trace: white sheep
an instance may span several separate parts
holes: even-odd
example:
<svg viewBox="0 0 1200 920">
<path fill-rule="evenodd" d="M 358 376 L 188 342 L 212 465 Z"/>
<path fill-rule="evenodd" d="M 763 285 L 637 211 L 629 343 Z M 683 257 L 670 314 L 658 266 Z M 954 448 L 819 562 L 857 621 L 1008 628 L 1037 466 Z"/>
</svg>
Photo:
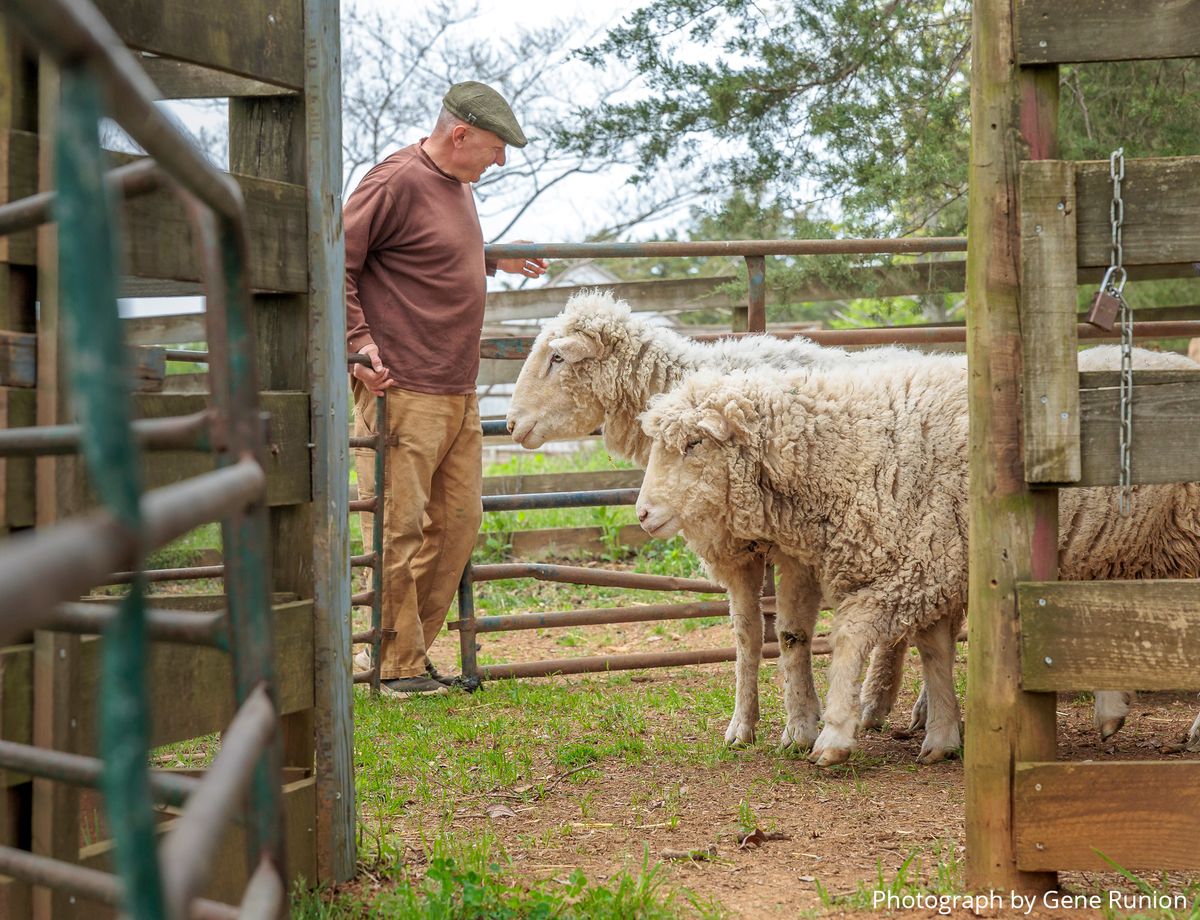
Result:
<svg viewBox="0 0 1200 920">
<path fill-rule="evenodd" d="M 785 340 L 760 335 L 702 344 L 632 317 L 628 305 L 602 290 L 573 295 L 563 311 L 541 330 L 518 377 L 506 422 L 515 442 L 533 450 L 549 440 L 584 436 L 601 424 L 608 451 L 645 466 L 650 446 L 637 421 L 653 396 L 670 390 L 687 374 L 706 367 L 723 371 L 764 366 L 791 368 L 805 366 L 862 365 L 922 357 L 919 353 L 891 346 L 851 353 L 839 348 L 824 348 L 804 338 Z M 762 624 L 760 600 L 766 546 L 742 541 L 696 548 L 713 579 L 727 588 L 737 650 L 735 710 L 725 736 L 728 743 L 752 743 L 758 718 L 758 673 L 761 660 Z M 806 651 L 790 692 L 803 702 L 804 715 L 791 724 L 783 743 L 811 744 L 817 733 L 820 711 L 806 652 L 821 601 L 820 588 L 811 572 L 793 564 L 779 571 L 778 603 L 797 610 L 792 619 L 810 624 L 806 630 L 796 629 L 797 645 Z M 873 708 L 888 711 L 895 696 L 887 681 L 868 681 L 864 689 L 878 685 L 887 702 L 872 702 Z M 962 356 L 948 356 L 946 360 L 963 364 Z"/>
<path fill-rule="evenodd" d="M 953 636 L 963 618 L 967 589 L 967 430 L 966 374 L 945 362 L 901 362 L 874 367 L 868 376 L 848 369 L 781 371 L 767 368 L 730 374 L 698 373 L 655 401 L 643 417 L 644 430 L 654 441 L 637 507 L 646 531 L 663 538 L 681 531 L 690 543 L 761 540 L 773 543 L 781 557 L 815 569 L 826 593 L 837 605 L 825 720 L 810 757 L 823 766 L 848 758 L 855 734 L 854 686 L 868 651 L 878 644 L 895 644 L 912 635 L 921 653 L 929 701 L 926 736 L 918 760 L 932 763 L 959 747 L 959 713 L 952 680 Z M 1117 516 L 1113 489 L 1064 489 L 1060 499 L 1061 578 L 1161 577 L 1200 567 L 1200 487 L 1194 484 L 1137 487 L 1132 516 Z M 791 685 L 795 656 L 783 655 L 787 720 L 793 719 Z M 782 647 L 788 649 L 794 625 L 782 603 L 777 614 Z"/>
<path fill-rule="evenodd" d="M 1140 501 L 1157 503 L 1154 519 L 1179 517 L 1178 526 L 1155 527 L 1143 532 L 1113 531 L 1103 518 L 1096 518 L 1084 527 L 1075 517 L 1078 490 L 1067 490 L 1060 494 L 1060 529 L 1067 534 L 1060 546 L 1060 579 L 1065 580 L 1089 580 L 1136 577 L 1151 578 L 1197 578 L 1197 555 L 1192 542 L 1179 553 L 1160 541 L 1176 532 L 1193 541 L 1199 528 L 1200 492 L 1195 484 L 1174 484 L 1165 486 L 1141 487 Z M 879 649 L 872 664 L 880 686 L 869 696 L 865 686 L 863 698 L 874 701 L 869 712 L 865 704 L 861 724 L 868 728 L 881 725 L 893 700 L 882 688 L 888 684 L 883 675 L 900 672 L 907 643 L 902 642 L 889 649 Z M 1135 693 L 1128 691 L 1103 691 L 1095 690 L 1094 725 L 1102 741 L 1122 729 Z M 1184 355 L 1134 348 L 1133 367 L 1137 370 L 1196 370 L 1200 365 Z M 1079 352 L 1078 366 L 1081 371 L 1117 370 L 1120 366 L 1120 346 L 1102 345 Z M 913 709 L 909 732 L 922 728 L 925 720 L 925 696 L 923 690 Z M 1200 751 L 1200 719 L 1199 715 L 1187 739 L 1188 750 Z M 1129 546 L 1113 537 L 1116 533 L 1131 536 Z M 1115 505 L 1109 504 L 1103 507 L 1110 516 L 1118 513 Z"/>
</svg>

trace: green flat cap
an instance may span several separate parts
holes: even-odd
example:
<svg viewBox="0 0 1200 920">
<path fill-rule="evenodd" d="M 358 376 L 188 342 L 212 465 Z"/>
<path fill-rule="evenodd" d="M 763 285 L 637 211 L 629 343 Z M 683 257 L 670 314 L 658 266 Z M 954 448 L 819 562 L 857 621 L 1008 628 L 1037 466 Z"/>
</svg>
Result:
<svg viewBox="0 0 1200 920">
<path fill-rule="evenodd" d="M 443 98 L 443 104 L 448 111 L 469 124 L 493 132 L 509 145 L 518 148 L 526 146 L 527 140 L 509 105 L 499 93 L 485 84 L 475 81 L 465 81 L 453 85 Z"/>
</svg>

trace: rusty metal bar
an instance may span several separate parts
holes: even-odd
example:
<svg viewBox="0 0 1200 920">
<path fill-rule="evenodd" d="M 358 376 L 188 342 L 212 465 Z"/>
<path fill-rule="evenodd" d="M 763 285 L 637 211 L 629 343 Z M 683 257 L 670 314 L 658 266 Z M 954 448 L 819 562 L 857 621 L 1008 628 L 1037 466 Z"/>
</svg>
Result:
<svg viewBox="0 0 1200 920">
<path fill-rule="evenodd" d="M 636 588 L 646 590 L 677 591 L 690 591 L 702 593 L 725 593 L 725 587 L 704 580 L 573 566 L 532 563 L 505 563 L 473 566 L 473 581 L 477 583 L 512 578 L 531 578 L 543 581 L 603 587 Z"/>
<path fill-rule="evenodd" d="M 210 431 L 212 415 L 206 410 L 191 415 L 156 419 L 137 420 L 132 423 L 133 436 L 141 448 L 153 450 L 210 450 L 212 446 Z M 82 443 L 82 427 L 78 425 L 61 425 L 18 428 L 0 430 L 0 456 L 45 456 L 77 453 Z"/>
<path fill-rule="evenodd" d="M 227 218 L 244 221 L 244 204 L 240 188 L 232 178 L 213 167 L 190 139 L 181 133 L 153 103 L 160 98 L 157 89 L 104 17 L 91 4 L 70 0 L 9 0 L 8 6 L 18 14 L 9 19 L 61 68 L 85 62 L 104 90 L 110 114 L 132 138 L 177 182 Z"/>
<path fill-rule="evenodd" d="M 710 650 L 640 653 L 609 656 L 592 656 L 507 664 L 487 665 L 479 668 L 482 679 L 496 679 L 546 676 L 657 668 L 736 661 L 736 650 L 730 647 Z M 812 654 L 829 654 L 828 640 L 818 636 L 812 641 Z M 777 658 L 780 653 L 778 643 L 763 643 L 762 652 L 763 659 Z"/>
<path fill-rule="evenodd" d="M 745 257 L 748 277 L 748 297 L 746 319 L 746 331 L 752 334 L 765 332 L 766 328 L 766 266 L 765 257 L 761 255 Z"/>
<path fill-rule="evenodd" d="M 535 493 L 484 496 L 482 502 L 484 512 L 563 508 L 625 505 L 635 505 L 639 491 L 635 488 L 567 492 Z"/>
<path fill-rule="evenodd" d="M 172 349 L 168 348 L 164 350 L 164 356 L 166 360 L 171 361 L 198 363 L 209 363 L 209 353 L 205 351 L 181 349 Z"/>
<path fill-rule="evenodd" d="M 354 672 L 352 678 L 352 682 L 356 684 L 363 683 L 374 683 L 375 676 L 378 672 L 378 668 L 374 667 L 366 671 Z"/>
<path fill-rule="evenodd" d="M 806 338 L 820 345 L 850 346 L 963 344 L 966 340 L 965 326 L 907 326 L 854 329 L 790 331 L 772 332 L 779 339 Z M 1200 336 L 1200 320 L 1172 320 L 1134 323 L 1134 337 L 1141 339 Z M 522 360 L 528 356 L 534 337 L 514 337 L 482 339 L 480 353 L 482 358 Z M 1085 324 L 1078 324 L 1078 337 L 1084 340 L 1116 340 L 1120 336 Z M 697 341 L 711 341 L 738 337 L 748 333 L 705 333 L 690 337 Z"/>
<path fill-rule="evenodd" d="M 57 888 L 75 896 L 120 908 L 124 902 L 122 881 L 116 876 L 105 872 L 7 847 L 0 847 L 0 873 L 36 885 Z M 196 899 L 191 905 L 188 915 L 192 920 L 236 920 L 240 915 L 236 908 L 206 899 Z"/>
<path fill-rule="evenodd" d="M 141 574 L 144 580 L 148 582 L 181 581 L 223 577 L 225 569 L 223 565 L 203 566 L 148 570 Z M 127 572 L 117 572 L 111 574 L 105 584 L 120 584 L 129 583 L 139 573 Z"/>
<path fill-rule="evenodd" d="M 152 641 L 174 643 L 208 645 L 224 650 L 229 650 L 228 624 L 223 612 L 192 612 L 151 608 L 144 611 L 147 636 Z M 99 603 L 66 603 L 59 606 L 56 612 L 42 628 L 57 631 L 91 634 L 102 634 L 118 613 L 115 607 Z"/>
<path fill-rule="evenodd" d="M 373 568 L 375 565 L 375 555 L 373 552 L 360 555 L 351 556 L 350 563 L 352 567 L 368 567 Z"/>
<path fill-rule="evenodd" d="M 47 191 L 26 197 L 0 206 L 0 235 L 7 235 L 50 222 L 58 193 Z M 114 195 L 126 198 L 135 197 L 155 190 L 162 184 L 165 178 L 153 160 L 144 159 L 115 168 L 108 172 L 104 180 Z"/>
<path fill-rule="evenodd" d="M 480 668 L 480 677 L 484 679 L 498 679 L 547 676 L 559 674 L 601 673 L 611 671 L 649 669 L 736 661 L 736 649 L 728 647 L 708 650 L 629 654 L 610 656 L 593 656 L 484 666 Z M 830 653 L 831 647 L 827 634 L 819 634 L 812 639 L 811 654 L 825 655 Z M 762 655 L 765 660 L 779 657 L 779 646 L 777 642 L 768 641 L 763 644 Z M 966 642 L 966 631 L 962 629 L 956 638 L 958 642 Z"/>
<path fill-rule="evenodd" d="M 348 502 L 348 509 L 350 513 L 359 512 L 363 512 L 374 513 L 376 505 L 376 497 L 356 500 Z"/>
<path fill-rule="evenodd" d="M 351 596 L 351 606 L 372 606 L 374 601 L 375 594 L 374 590 L 368 590 Z"/>
<path fill-rule="evenodd" d="M 353 634 L 351 638 L 352 644 L 364 644 L 373 643 L 378 634 L 378 630 L 370 629 L 363 632 Z"/>
<path fill-rule="evenodd" d="M 130 566 L 140 553 L 164 545 L 195 527 L 242 508 L 263 494 L 266 481 L 262 468 L 250 457 L 230 466 L 143 495 L 141 506 L 144 528 L 140 537 L 121 524 L 111 512 L 101 512 L 9 539 L 0 565 L 0 644 L 7 643 L 53 617 L 56 605 L 77 597 L 104 580 L 112 571 Z"/>
<path fill-rule="evenodd" d="M 477 633 L 475 627 L 475 610 L 473 586 L 475 569 L 469 559 L 461 575 L 458 591 L 458 619 L 455 624 L 460 634 L 460 664 L 463 677 L 467 681 L 477 683 L 481 678 L 477 660 Z"/>
<path fill-rule="evenodd" d="M 493 244 L 485 247 L 488 257 L 494 259 L 519 258 L 617 258 L 640 257 L 806 255 L 961 252 L 967 249 L 966 237 L 909 237 L 905 238 L 874 239 L 752 240 L 682 242 L 666 241 L 647 242 L 561 243 L 546 244 L 526 243 Z"/>
<path fill-rule="evenodd" d="M 377 445 L 377 438 L 374 436 L 351 436 L 349 439 L 349 445 L 351 448 L 368 449 L 375 449 Z"/>
<path fill-rule="evenodd" d="M 728 615 L 728 603 L 722 601 L 682 604 L 658 604 L 613 608 L 598 608 L 551 612 L 477 617 L 473 620 L 475 632 L 504 632 L 534 629 L 617 624 L 692 619 Z M 451 631 L 460 627 L 456 620 L 446 624 Z"/>
<path fill-rule="evenodd" d="M 88 788 L 99 788 L 104 762 L 98 758 L 61 752 L 0 739 L 0 765 L 6 769 Z M 150 785 L 156 799 L 163 803 L 176 806 L 184 805 L 189 796 L 198 788 L 201 780 L 195 777 L 160 771 L 150 771 Z"/>
<path fill-rule="evenodd" d="M 275 708 L 264 685 L 260 685 L 249 694 L 224 733 L 221 747 L 199 788 L 193 793 L 178 822 L 160 847 L 166 903 L 172 916 L 183 916 L 195 896 L 208 880 L 212 866 L 212 856 L 235 812 L 240 806 L 263 751 L 267 748 L 276 732 L 277 718 Z"/>
</svg>

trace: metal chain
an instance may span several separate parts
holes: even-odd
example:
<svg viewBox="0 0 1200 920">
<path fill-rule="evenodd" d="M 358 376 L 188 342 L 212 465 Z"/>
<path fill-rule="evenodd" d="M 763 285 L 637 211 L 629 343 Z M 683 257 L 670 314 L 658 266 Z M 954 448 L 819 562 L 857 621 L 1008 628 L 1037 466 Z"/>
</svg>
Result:
<svg viewBox="0 0 1200 920">
<path fill-rule="evenodd" d="M 1128 516 L 1132 511 L 1132 475 L 1131 460 L 1132 438 L 1132 399 L 1133 393 L 1132 350 L 1133 344 L 1131 311 L 1123 293 L 1126 273 L 1123 267 L 1122 227 L 1124 214 L 1124 204 L 1121 195 L 1121 183 L 1125 173 L 1123 148 L 1119 148 L 1110 155 L 1110 175 L 1113 185 L 1113 195 L 1110 209 L 1111 231 L 1111 264 L 1107 277 L 1120 277 L 1119 285 L 1114 281 L 1111 289 L 1120 302 L 1119 320 L 1121 333 L 1120 423 L 1119 437 L 1120 497 L 1119 507 L 1121 515 Z"/>
</svg>

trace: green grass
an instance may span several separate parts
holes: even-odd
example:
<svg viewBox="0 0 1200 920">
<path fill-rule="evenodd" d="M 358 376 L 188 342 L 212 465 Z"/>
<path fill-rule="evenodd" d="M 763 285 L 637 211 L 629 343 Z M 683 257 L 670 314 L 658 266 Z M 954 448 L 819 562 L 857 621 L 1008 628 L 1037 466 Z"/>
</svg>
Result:
<svg viewBox="0 0 1200 920">
<path fill-rule="evenodd" d="M 603 883 L 591 882 L 578 868 L 566 876 L 530 881 L 516 877 L 506 853 L 491 834 L 466 838 L 448 834 L 438 838 L 428 847 L 426 872 L 419 874 L 400 864 L 392 867 L 397 876 L 394 885 L 373 895 L 349 894 L 334 896 L 321 892 L 297 892 L 292 901 L 292 916 L 298 920 L 318 920 L 350 916 L 386 917 L 390 920 L 586 920 L 673 920 L 690 917 L 700 920 L 716 920 L 726 915 L 719 904 L 693 895 L 685 889 L 668 889 L 661 866 L 651 862 L 644 852 L 639 868 L 623 871 Z"/>
<path fill-rule="evenodd" d="M 847 893 L 832 893 L 817 879 L 814 884 L 825 909 L 880 910 L 880 901 L 888 895 L 902 898 L 906 895 L 928 895 L 936 897 L 949 897 L 965 893 L 962 868 L 954 842 L 944 842 L 926 851 L 912 850 L 893 874 L 886 874 L 881 863 L 877 863 L 876 878 L 870 883 L 859 882 L 855 891 Z"/>
</svg>

